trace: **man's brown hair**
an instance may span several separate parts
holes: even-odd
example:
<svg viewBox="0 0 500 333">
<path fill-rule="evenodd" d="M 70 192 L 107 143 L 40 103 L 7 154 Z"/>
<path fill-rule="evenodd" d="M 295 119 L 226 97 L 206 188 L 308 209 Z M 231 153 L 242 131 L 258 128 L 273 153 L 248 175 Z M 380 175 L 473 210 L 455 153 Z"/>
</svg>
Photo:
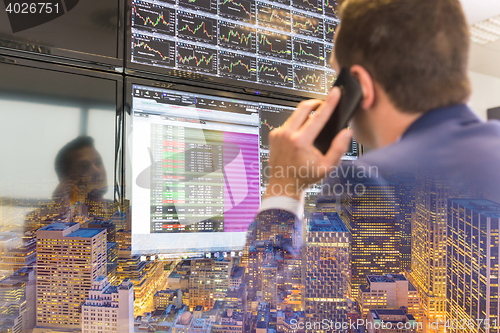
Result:
<svg viewBox="0 0 500 333">
<path fill-rule="evenodd" d="M 469 39 L 468 27 L 459 0 L 344 0 L 340 7 L 339 16 L 341 23 L 335 39 L 335 57 L 340 67 L 350 67 L 356 64 L 363 66 L 387 93 L 396 107 L 403 111 L 414 112 L 425 112 L 436 108 L 463 103 L 470 96 L 470 84 L 467 74 Z"/>
</svg>

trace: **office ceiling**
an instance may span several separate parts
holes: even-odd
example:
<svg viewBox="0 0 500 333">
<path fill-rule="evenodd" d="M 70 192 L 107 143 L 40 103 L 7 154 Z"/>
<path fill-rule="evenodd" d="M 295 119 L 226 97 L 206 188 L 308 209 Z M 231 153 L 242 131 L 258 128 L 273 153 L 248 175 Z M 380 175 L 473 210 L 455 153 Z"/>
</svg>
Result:
<svg viewBox="0 0 500 333">
<path fill-rule="evenodd" d="M 483 46 L 471 42 L 471 48 L 469 68 L 470 70 L 493 76 L 500 78 L 500 40 Z M 500 15 L 500 0 L 460 0 L 470 25 L 477 23 L 486 19 Z"/>
</svg>

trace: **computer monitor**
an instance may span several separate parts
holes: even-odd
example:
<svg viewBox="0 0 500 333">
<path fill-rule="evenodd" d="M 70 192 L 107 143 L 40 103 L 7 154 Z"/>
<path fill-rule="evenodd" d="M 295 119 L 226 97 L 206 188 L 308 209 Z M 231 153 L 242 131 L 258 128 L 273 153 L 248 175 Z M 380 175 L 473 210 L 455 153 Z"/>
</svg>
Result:
<svg viewBox="0 0 500 333">
<path fill-rule="evenodd" d="M 25 58 L 69 64 L 89 68 L 113 70 L 118 67 L 123 69 L 124 39 L 125 33 L 124 28 L 125 0 L 110 0 L 106 1 L 96 0 L 61 0 L 52 2 L 4 1 L 5 5 L 0 12 L 0 54 L 17 56 Z"/>
<path fill-rule="evenodd" d="M 282 125 L 293 111 L 295 107 L 294 103 L 267 99 L 249 100 L 248 96 L 231 96 L 212 90 L 205 90 L 184 86 L 172 88 L 163 88 L 148 84 L 148 80 L 135 79 L 129 86 L 131 97 L 131 132 L 128 141 L 131 156 L 132 178 L 132 253 L 156 253 L 164 255 L 180 256 L 186 253 L 201 257 L 208 253 L 242 250 L 245 243 L 246 233 L 258 210 L 261 196 L 267 184 L 265 169 L 269 152 L 267 136 L 269 131 Z"/>
<path fill-rule="evenodd" d="M 490 120 L 500 120 L 500 107 L 495 107 L 497 108 L 492 108 L 487 110 L 487 119 Z"/>
<path fill-rule="evenodd" d="M 217 83 L 221 87 L 243 87 L 246 92 L 271 95 L 312 97 L 326 95 L 337 76 L 328 63 L 332 52 L 334 30 L 339 22 L 336 16 L 337 0 L 281 0 L 277 1 L 259 0 L 132 0 L 128 32 L 128 69 L 136 69 L 143 73 L 154 73 L 190 79 L 196 83 L 205 82 L 211 84 Z"/>
</svg>

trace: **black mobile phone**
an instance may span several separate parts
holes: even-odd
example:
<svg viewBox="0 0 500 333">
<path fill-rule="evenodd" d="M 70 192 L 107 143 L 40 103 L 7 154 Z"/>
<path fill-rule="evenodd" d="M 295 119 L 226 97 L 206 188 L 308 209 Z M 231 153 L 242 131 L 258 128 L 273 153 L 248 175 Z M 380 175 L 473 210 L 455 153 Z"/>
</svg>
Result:
<svg viewBox="0 0 500 333">
<path fill-rule="evenodd" d="M 363 97 L 361 85 L 357 79 L 350 74 L 350 70 L 343 67 L 338 77 L 333 86 L 341 88 L 341 97 L 339 102 L 332 115 L 314 142 L 315 147 L 319 149 L 325 155 L 330 147 L 331 143 L 334 138 L 343 128 L 347 127 L 349 121 L 358 107 Z"/>
</svg>

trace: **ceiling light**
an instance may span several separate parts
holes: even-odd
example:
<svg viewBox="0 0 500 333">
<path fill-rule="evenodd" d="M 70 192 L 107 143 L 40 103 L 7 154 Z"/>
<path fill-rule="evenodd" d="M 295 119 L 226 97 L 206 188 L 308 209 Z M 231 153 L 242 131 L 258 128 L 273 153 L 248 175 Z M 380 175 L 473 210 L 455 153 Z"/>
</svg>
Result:
<svg viewBox="0 0 500 333">
<path fill-rule="evenodd" d="M 500 40 L 500 15 L 492 18 L 485 20 L 475 24 L 470 27 L 471 39 L 473 42 L 482 45 L 484 45 Z"/>
</svg>

